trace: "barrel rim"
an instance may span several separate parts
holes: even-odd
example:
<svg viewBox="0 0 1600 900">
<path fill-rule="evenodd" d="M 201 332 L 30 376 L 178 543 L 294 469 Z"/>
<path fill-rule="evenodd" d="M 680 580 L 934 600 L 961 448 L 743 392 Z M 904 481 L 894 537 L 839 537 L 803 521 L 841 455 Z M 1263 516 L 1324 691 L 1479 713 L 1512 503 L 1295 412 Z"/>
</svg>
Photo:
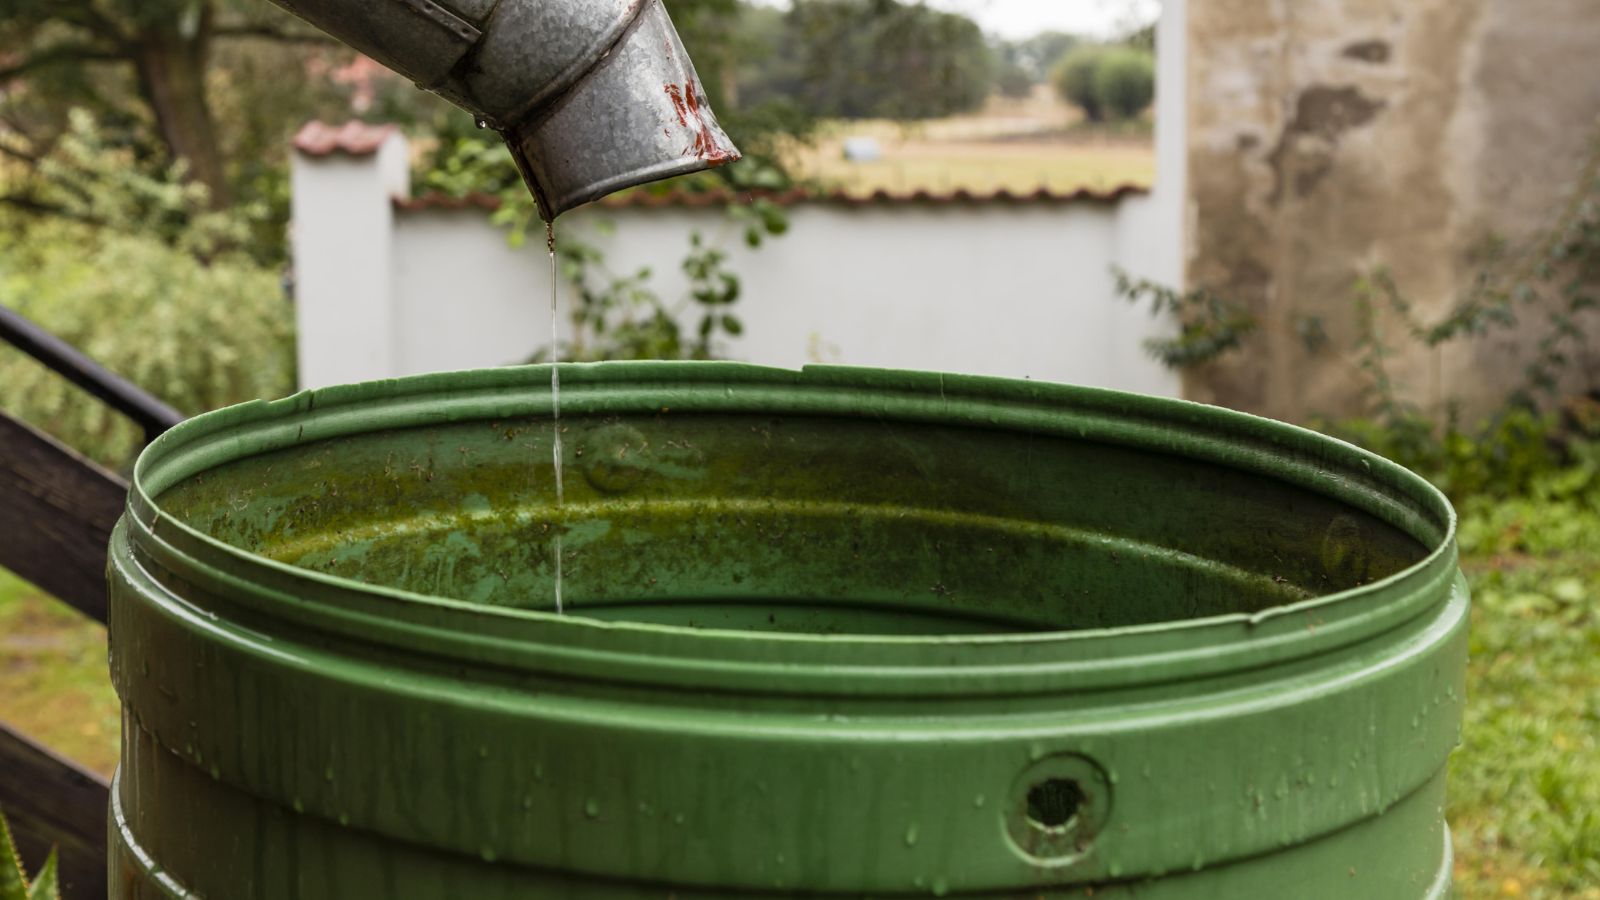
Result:
<svg viewBox="0 0 1600 900">
<path fill-rule="evenodd" d="M 404 645 L 419 627 L 431 633 L 433 650 L 493 665 L 594 673 L 595 677 L 728 682 L 728 674 L 745 675 L 748 688 L 814 690 L 800 670 L 824 666 L 834 684 L 842 673 L 872 677 L 853 692 L 926 688 L 930 674 L 953 691 L 1001 681 L 1018 690 L 1024 681 L 1085 690 L 1272 665 L 1338 650 L 1407 624 L 1448 599 L 1456 578 L 1455 513 L 1441 492 L 1410 471 L 1343 441 L 1273 420 L 1191 402 L 1084 387 L 989 377 L 830 366 L 790 370 L 720 362 L 562 364 L 563 408 L 576 414 L 614 411 L 695 413 L 822 414 L 1024 431 L 1071 431 L 1088 440 L 1213 460 L 1350 502 L 1361 499 L 1380 508 L 1367 508 L 1431 548 L 1409 568 L 1366 585 L 1250 614 L 1238 613 L 1110 628 L 986 635 L 810 635 L 603 621 L 534 610 L 487 606 L 370 584 L 289 565 L 226 544 L 163 514 L 154 498 L 171 485 L 221 463 L 302 443 L 383 428 L 389 419 L 417 425 L 548 412 L 548 365 L 431 374 L 305 391 L 281 400 L 250 402 L 204 414 L 178 425 L 147 447 L 136 463 L 125 522 L 127 539 L 179 575 L 208 581 L 213 590 L 249 604 L 267 604 L 306 627 Z M 971 676 L 965 688 L 949 686 L 953 668 Z M 458 637 L 455 651 L 437 637 Z"/>
</svg>

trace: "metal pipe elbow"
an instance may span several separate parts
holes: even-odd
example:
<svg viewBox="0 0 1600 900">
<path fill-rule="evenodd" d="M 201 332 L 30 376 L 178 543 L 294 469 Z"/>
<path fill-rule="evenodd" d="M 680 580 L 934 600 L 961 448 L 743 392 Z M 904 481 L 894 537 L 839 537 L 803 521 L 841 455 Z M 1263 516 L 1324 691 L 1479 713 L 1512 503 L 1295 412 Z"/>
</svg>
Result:
<svg viewBox="0 0 1600 900">
<path fill-rule="evenodd" d="M 740 158 L 707 104 L 701 83 L 661 0 L 273 0 L 300 17 L 476 115 L 503 135 L 545 219 L 628 186 L 710 168 Z"/>
</svg>

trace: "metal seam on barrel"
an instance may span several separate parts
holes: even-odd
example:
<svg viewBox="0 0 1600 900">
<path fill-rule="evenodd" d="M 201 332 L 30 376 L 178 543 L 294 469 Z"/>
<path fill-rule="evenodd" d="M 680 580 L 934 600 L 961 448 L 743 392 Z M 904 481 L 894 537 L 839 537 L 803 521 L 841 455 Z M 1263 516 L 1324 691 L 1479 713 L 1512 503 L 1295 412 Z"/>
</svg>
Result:
<svg viewBox="0 0 1600 900">
<path fill-rule="evenodd" d="M 1405 616 L 1379 631 L 1370 626 L 1358 628 L 1349 641 L 1371 639 L 1383 631 L 1402 626 L 1413 618 L 1423 615 L 1439 603 L 1448 601 L 1451 583 L 1456 576 L 1448 566 L 1433 567 L 1433 578 L 1430 583 L 1414 585 L 1411 596 L 1429 598 L 1395 609 L 1395 614 Z M 383 618 L 357 614 L 348 627 L 335 629 L 331 633 L 343 633 L 346 637 L 358 635 L 364 640 L 374 640 L 374 628 L 382 629 Z M 774 666 L 773 671 L 790 683 L 794 691 L 806 691 L 816 689 L 805 684 L 804 672 L 796 670 L 793 661 Z M 570 672 L 580 650 L 568 646 L 546 650 L 555 655 L 546 665 Z M 1076 667 L 1106 668 L 1108 661 L 1101 659 L 1091 659 L 1064 663 L 1059 671 L 1062 678 L 1073 672 L 1073 682 L 1081 687 L 1084 673 L 1076 671 Z M 595 662 L 608 670 L 611 678 L 621 677 L 631 663 L 638 663 L 638 657 L 620 658 L 613 656 Z M 1120 676 L 1125 679 L 1131 674 L 1148 674 L 1158 670 L 1153 660 L 1148 656 L 1127 662 Z M 201 579 L 200 584 L 210 580 L 215 584 L 214 577 L 203 568 L 189 564 L 185 573 L 187 577 Z M 1225 666 L 1225 671 L 1231 671 L 1241 665 L 1241 660 L 1231 657 L 1218 657 L 1219 663 Z M 746 663 L 728 663 L 749 676 L 762 667 Z M 167 541 L 147 531 L 145 543 L 161 547 L 167 546 Z M 184 565 L 185 555 L 174 550 L 163 563 Z M 1042 669 L 1048 672 L 1051 667 L 1038 660 L 1034 660 L 1022 668 L 1036 672 Z M 867 678 L 895 670 L 874 668 L 862 670 L 858 677 Z M 236 588 L 245 588 L 252 583 L 238 575 L 229 575 L 228 578 Z M 716 667 L 708 660 L 694 660 L 700 668 L 715 672 Z M 1324 646 L 1327 634 L 1336 632 L 1325 628 L 1323 640 L 1318 642 L 1318 653 L 1331 652 Z M 1250 648 L 1257 656 L 1263 644 L 1262 639 L 1252 639 Z M 1173 657 L 1172 665 L 1193 664 L 1185 655 Z M 1091 631 L 1073 635 L 1076 640 L 1087 640 L 1097 636 Z M 585 628 L 584 623 L 559 620 L 553 624 Z M 484 656 L 482 652 L 469 652 L 463 647 L 464 656 L 480 659 Z M 931 680 L 941 677 L 938 672 L 930 671 L 925 676 Z M 984 670 L 964 670 L 975 676 L 984 675 Z M 477 642 L 480 647 L 485 638 L 477 637 L 463 639 Z M 411 596 L 402 599 L 426 601 L 430 598 Z M 333 611 L 323 611 L 323 617 L 340 615 Z M 1014 638 L 997 638 L 996 643 L 1018 640 Z M 660 674 L 659 669 L 656 676 L 640 676 L 651 681 Z M 559 657 L 567 657 L 567 663 L 556 662 Z M 1018 685 L 1009 685 L 1005 690 L 1016 690 Z M 143 529 L 141 525 L 135 521 L 131 527 Z M 837 670 L 837 664 L 830 664 L 830 671 Z M 1288 658 L 1295 659 L 1298 654 L 1290 654 Z M 1048 638 L 1040 638 L 1037 643 L 1042 643 Z M 1296 629 L 1291 635 L 1300 637 Z M 1256 662 L 1250 665 L 1258 666 L 1264 663 Z M 114 548 L 120 546 L 114 540 Z M 991 669 L 990 674 L 1000 671 Z"/>
</svg>

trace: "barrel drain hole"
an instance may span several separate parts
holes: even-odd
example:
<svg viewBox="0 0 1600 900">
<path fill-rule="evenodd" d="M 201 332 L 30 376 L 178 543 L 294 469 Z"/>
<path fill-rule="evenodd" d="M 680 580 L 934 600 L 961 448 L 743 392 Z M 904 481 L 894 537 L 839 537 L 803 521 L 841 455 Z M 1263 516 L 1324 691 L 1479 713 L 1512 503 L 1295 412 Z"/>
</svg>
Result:
<svg viewBox="0 0 1600 900">
<path fill-rule="evenodd" d="M 1027 818 L 1031 825 L 1046 830 L 1060 829 L 1068 825 L 1077 815 L 1086 798 L 1083 788 L 1076 780 L 1064 778 L 1049 778 L 1034 784 L 1027 793 Z"/>
<path fill-rule="evenodd" d="M 1113 790 L 1105 770 L 1094 760 L 1071 750 L 1037 758 L 1037 748 L 1030 748 L 1029 754 L 1034 760 L 1013 779 L 1009 793 L 1010 801 L 999 810 L 1005 821 L 1005 835 L 1014 851 L 1031 865 L 1053 868 L 1071 866 L 1091 857 L 1109 822 L 1113 800 Z"/>
</svg>

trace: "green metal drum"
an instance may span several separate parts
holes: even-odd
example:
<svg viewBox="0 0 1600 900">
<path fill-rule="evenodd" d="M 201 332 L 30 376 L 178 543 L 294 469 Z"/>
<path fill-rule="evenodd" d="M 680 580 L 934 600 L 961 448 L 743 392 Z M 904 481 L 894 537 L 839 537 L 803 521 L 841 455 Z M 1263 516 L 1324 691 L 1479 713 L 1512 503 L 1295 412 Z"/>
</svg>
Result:
<svg viewBox="0 0 1600 900">
<path fill-rule="evenodd" d="M 1195 404 L 1019 381 L 836 368 L 787 372 L 736 363 L 563 366 L 564 505 L 554 502 L 549 368 L 497 369 L 356 385 L 224 409 L 181 424 L 146 450 L 111 550 L 113 676 L 124 707 L 123 755 L 111 806 L 113 896 L 308 900 L 823 896 L 1413 898 L 1448 895 L 1451 855 L 1442 811 L 1446 762 L 1461 722 L 1468 604 L 1446 500 L 1422 480 L 1379 458 L 1305 430 Z M 552 610 L 557 541 L 563 553 L 565 616 Z"/>
</svg>

